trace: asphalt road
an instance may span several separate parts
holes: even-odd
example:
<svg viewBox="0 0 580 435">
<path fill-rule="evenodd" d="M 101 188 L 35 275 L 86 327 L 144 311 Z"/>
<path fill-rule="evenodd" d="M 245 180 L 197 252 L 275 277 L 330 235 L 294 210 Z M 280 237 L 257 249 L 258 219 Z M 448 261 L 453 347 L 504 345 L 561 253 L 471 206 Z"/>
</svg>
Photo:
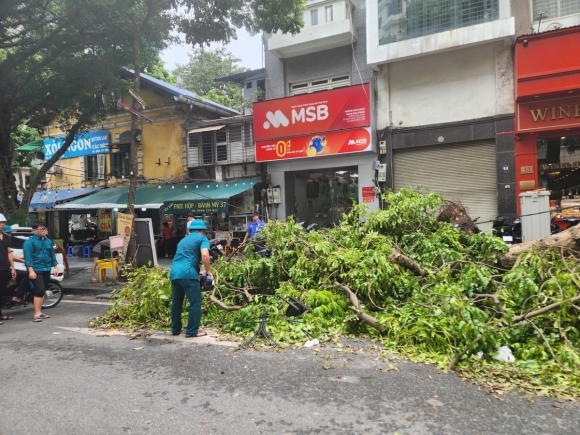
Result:
<svg viewBox="0 0 580 435">
<path fill-rule="evenodd" d="M 337 348 L 285 350 L 281 352 L 242 351 L 234 353 L 227 347 L 166 338 L 130 340 L 125 336 L 86 333 L 87 320 L 106 311 L 107 306 L 95 303 L 95 298 L 68 298 L 55 308 L 45 311 L 53 317 L 40 323 L 31 322 L 32 308 L 5 311 L 15 318 L 0 325 L 1 372 L 0 435 L 41 434 L 172 434 L 417 434 L 507 435 L 530 434 L 571 435 L 580 433 L 580 406 L 547 399 L 535 399 L 533 404 L 521 397 L 490 395 L 450 374 L 439 373 L 435 368 L 396 360 L 389 362 L 399 370 L 390 370 L 386 362 L 378 361 L 369 341 L 354 341 L 340 353 Z"/>
</svg>

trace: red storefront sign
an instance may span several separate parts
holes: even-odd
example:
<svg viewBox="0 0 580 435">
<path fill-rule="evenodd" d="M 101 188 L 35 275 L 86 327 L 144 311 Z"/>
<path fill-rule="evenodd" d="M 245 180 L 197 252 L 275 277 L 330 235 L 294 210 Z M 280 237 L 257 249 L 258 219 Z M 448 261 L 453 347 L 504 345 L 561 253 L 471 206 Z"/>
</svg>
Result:
<svg viewBox="0 0 580 435">
<path fill-rule="evenodd" d="M 256 142 L 256 161 L 259 162 L 291 159 L 341 154 L 355 152 L 366 151 L 371 149 L 371 140 L 369 131 L 365 129 L 350 130 L 317 134 L 288 138 L 273 139 Z"/>
<path fill-rule="evenodd" d="M 296 136 L 370 126 L 370 90 L 368 84 L 359 85 L 291 97 L 265 101 L 253 104 L 253 115 L 254 137 L 255 141 Z"/>
<path fill-rule="evenodd" d="M 375 202 L 375 190 L 374 192 L 375 187 L 371 186 L 372 187 L 362 187 L 362 195 L 363 203 L 368 203 Z"/>
<path fill-rule="evenodd" d="M 528 131 L 540 131 L 564 128 L 576 128 L 580 127 L 580 97 L 573 97 L 550 99 L 525 103 L 517 103 L 517 116 L 518 122 L 517 131 L 521 132 Z"/>
</svg>

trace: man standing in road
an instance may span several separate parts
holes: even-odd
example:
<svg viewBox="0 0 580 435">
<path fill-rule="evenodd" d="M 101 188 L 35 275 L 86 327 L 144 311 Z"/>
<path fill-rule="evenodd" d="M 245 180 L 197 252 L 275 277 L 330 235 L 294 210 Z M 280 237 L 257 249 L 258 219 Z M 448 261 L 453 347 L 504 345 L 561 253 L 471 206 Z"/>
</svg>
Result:
<svg viewBox="0 0 580 435">
<path fill-rule="evenodd" d="M 40 221 L 35 221 L 32 225 L 34 235 L 26 240 L 23 245 L 24 260 L 30 279 L 34 286 L 34 311 L 33 322 L 38 322 L 51 317 L 41 312 L 45 291 L 49 283 L 51 274 L 51 268 L 54 268 L 54 275 L 58 274 L 57 262 L 53 246 L 53 241 L 47 237 L 47 226 L 46 222 Z"/>
<path fill-rule="evenodd" d="M 11 237 L 5 233 L 7 219 L 1 212 L 0 214 L 0 301 L 4 298 L 8 282 L 12 279 L 16 278 L 16 271 L 14 266 L 14 262 L 11 249 Z M 11 320 L 12 317 L 2 315 L 1 308 L 1 301 L 0 303 L 0 320 L 6 320 Z M 3 323 L 0 321 L 0 325 Z"/>
<path fill-rule="evenodd" d="M 189 234 L 179 242 L 172 264 L 170 272 L 170 277 L 172 288 L 171 327 L 172 335 L 179 335 L 182 329 L 182 323 L 181 314 L 185 295 L 189 302 L 187 326 L 185 332 L 185 337 L 200 337 L 208 334 L 203 331 L 198 331 L 201 319 L 201 291 L 199 279 L 200 275 L 200 260 L 205 269 L 203 273 L 213 278 L 210 268 L 209 241 L 206 236 L 207 227 L 202 220 L 192 220 L 188 225 Z"/>
<path fill-rule="evenodd" d="M 252 221 L 247 226 L 246 230 L 246 234 L 242 243 L 242 246 L 244 246 L 248 239 L 253 239 L 261 228 L 265 226 L 265 223 L 259 218 L 260 212 L 256 210 L 252 215 Z"/>
</svg>

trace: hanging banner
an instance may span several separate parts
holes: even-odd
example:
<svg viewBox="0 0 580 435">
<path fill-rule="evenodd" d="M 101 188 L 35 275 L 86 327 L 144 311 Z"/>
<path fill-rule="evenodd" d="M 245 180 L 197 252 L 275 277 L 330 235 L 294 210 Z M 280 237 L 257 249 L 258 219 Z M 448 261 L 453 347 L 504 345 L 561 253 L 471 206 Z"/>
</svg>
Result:
<svg viewBox="0 0 580 435">
<path fill-rule="evenodd" d="M 375 202 L 375 199 L 376 195 L 374 190 L 375 188 L 374 186 L 370 186 L 368 187 L 362 187 L 362 195 L 363 203 L 368 203 Z"/>
<path fill-rule="evenodd" d="M 107 211 L 103 209 L 99 209 L 101 210 L 98 210 L 98 232 L 101 233 L 111 233 L 112 231 L 112 221 L 110 212 Z"/>
<path fill-rule="evenodd" d="M 370 107 L 370 90 L 368 84 L 364 84 L 290 97 L 264 101 L 253 104 L 253 123 L 254 139 L 258 141 L 275 138 L 279 138 L 363 127 L 371 126 Z"/>
<path fill-rule="evenodd" d="M 225 200 L 208 199 L 206 200 L 180 201 L 168 201 L 163 203 L 162 212 L 164 214 L 185 214 L 192 213 L 196 214 L 219 213 L 228 213 L 228 202 Z"/>
<path fill-rule="evenodd" d="M 61 158 L 62 159 L 99 154 L 106 154 L 110 152 L 109 143 L 108 131 L 102 130 L 103 131 L 98 131 L 75 135 L 75 139 Z M 45 160 L 49 160 L 62 146 L 65 140 L 65 137 L 54 138 L 44 139 L 44 156 Z"/>
<path fill-rule="evenodd" d="M 117 234 L 125 236 L 129 238 L 131 234 L 131 230 L 133 223 L 133 216 L 130 214 L 118 213 L 117 222 Z"/>
<path fill-rule="evenodd" d="M 335 132 L 297 137 L 289 139 L 278 139 L 256 142 L 256 161 L 259 162 L 303 158 L 314 158 L 318 156 L 333 155 L 365 151 L 371 150 L 371 140 L 369 131 L 365 128 L 345 131 Z"/>
</svg>

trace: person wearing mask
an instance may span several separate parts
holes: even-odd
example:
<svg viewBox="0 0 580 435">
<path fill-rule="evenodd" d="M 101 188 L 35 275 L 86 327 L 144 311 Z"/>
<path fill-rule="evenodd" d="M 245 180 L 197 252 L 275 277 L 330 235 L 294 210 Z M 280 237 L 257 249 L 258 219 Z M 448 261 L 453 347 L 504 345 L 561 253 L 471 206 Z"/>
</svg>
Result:
<svg viewBox="0 0 580 435">
<path fill-rule="evenodd" d="M 34 235 L 27 239 L 23 244 L 24 260 L 30 280 L 34 286 L 34 309 L 33 322 L 39 322 L 50 317 L 42 312 L 42 305 L 46 288 L 49 284 L 51 273 L 51 269 L 54 269 L 54 275 L 58 274 L 57 261 L 53 246 L 53 241 L 47 237 L 47 224 L 43 221 L 35 221 L 32 225 Z"/>
<path fill-rule="evenodd" d="M 5 216 L 0 213 L 0 298 L 3 299 L 5 295 L 7 286 L 10 280 L 16 278 L 16 272 L 12 252 L 10 248 L 11 246 L 11 237 L 7 234 L 11 231 L 9 226 L 6 225 L 7 220 Z M 3 320 L 12 320 L 12 317 L 3 315 L 1 311 L 1 305 L 0 308 L 0 324 L 3 324 Z"/>
<path fill-rule="evenodd" d="M 201 318 L 201 291 L 199 279 L 200 275 L 200 261 L 206 269 L 202 273 L 207 275 L 213 279 L 210 268 L 210 244 L 205 234 L 208 229 L 202 220 L 192 220 L 188 227 L 190 234 L 185 237 L 178 243 L 177 248 L 170 271 L 170 278 L 172 289 L 171 322 L 171 330 L 173 335 L 180 335 L 182 328 L 182 322 L 181 315 L 184 298 L 187 297 L 189 303 L 188 314 L 188 321 L 185 331 L 185 337 L 196 337 L 207 336 L 206 332 L 199 330 Z"/>
<path fill-rule="evenodd" d="M 246 232 L 244 239 L 242 243 L 242 247 L 246 245 L 248 239 L 253 239 L 260 230 L 261 228 L 265 227 L 265 223 L 259 218 L 260 214 L 259 211 L 254 211 L 252 215 L 252 221 L 247 225 Z"/>
</svg>

